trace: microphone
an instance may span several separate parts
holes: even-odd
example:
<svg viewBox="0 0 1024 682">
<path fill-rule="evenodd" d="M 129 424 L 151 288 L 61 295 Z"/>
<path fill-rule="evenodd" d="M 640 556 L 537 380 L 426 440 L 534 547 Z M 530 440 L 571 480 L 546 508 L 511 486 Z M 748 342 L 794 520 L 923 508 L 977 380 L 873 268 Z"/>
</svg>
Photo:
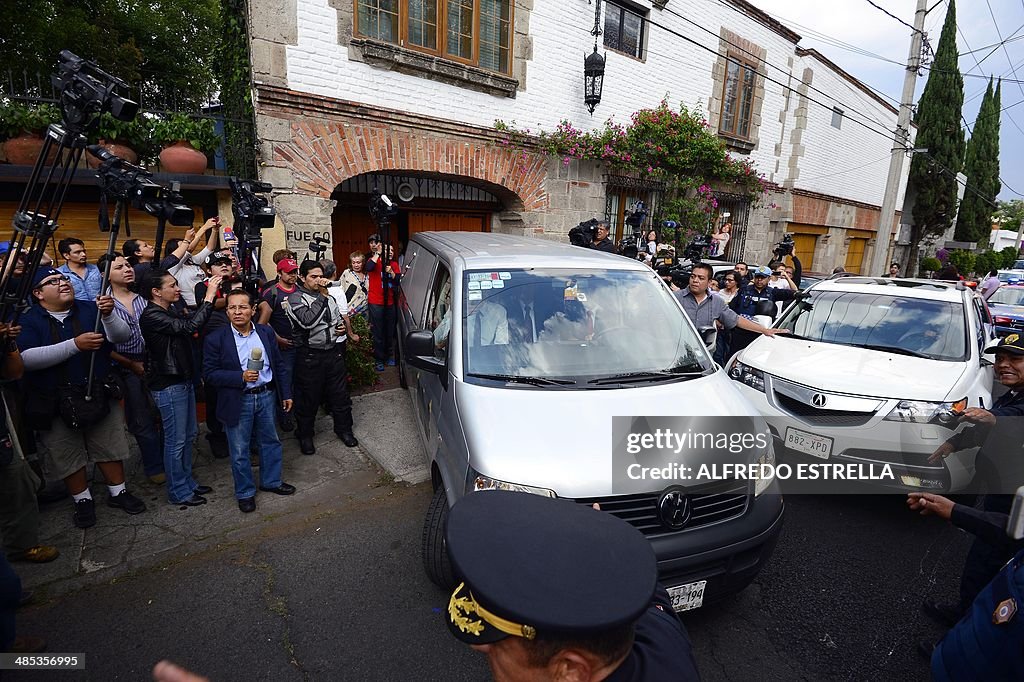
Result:
<svg viewBox="0 0 1024 682">
<path fill-rule="evenodd" d="M 263 352 L 261 348 L 253 348 L 251 351 L 250 358 L 247 362 L 247 366 L 246 367 L 247 371 L 255 371 L 259 372 L 263 369 L 265 361 L 263 358 Z"/>
</svg>

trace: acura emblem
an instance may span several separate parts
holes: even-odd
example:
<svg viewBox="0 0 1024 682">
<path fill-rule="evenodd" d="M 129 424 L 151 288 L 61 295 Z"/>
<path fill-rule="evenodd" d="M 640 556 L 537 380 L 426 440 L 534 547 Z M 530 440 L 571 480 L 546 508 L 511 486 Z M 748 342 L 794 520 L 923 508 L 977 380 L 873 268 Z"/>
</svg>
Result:
<svg viewBox="0 0 1024 682">
<path fill-rule="evenodd" d="M 812 398 L 812 405 L 816 407 L 824 407 L 827 401 L 827 399 L 825 395 L 821 393 L 815 393 Z"/>
<path fill-rule="evenodd" d="M 691 511 L 689 501 L 686 495 L 678 487 L 664 491 L 658 502 L 658 515 L 662 525 L 669 530 L 681 530 L 689 520 Z"/>
</svg>

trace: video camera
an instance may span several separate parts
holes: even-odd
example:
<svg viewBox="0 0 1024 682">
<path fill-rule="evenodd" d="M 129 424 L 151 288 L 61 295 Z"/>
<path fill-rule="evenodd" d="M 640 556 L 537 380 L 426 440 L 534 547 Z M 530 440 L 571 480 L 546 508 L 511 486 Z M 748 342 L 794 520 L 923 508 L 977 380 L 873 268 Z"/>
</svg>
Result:
<svg viewBox="0 0 1024 682">
<path fill-rule="evenodd" d="M 194 211 L 187 204 L 176 188 L 168 188 L 153 181 L 151 173 L 118 157 L 102 146 L 92 145 L 86 148 L 89 153 L 101 161 L 100 165 L 97 169 L 101 191 L 105 197 L 125 202 L 134 207 L 175 226 L 190 226 L 194 219 Z M 109 231 L 109 225 L 101 224 L 101 231 Z"/>
<path fill-rule="evenodd" d="M 398 216 L 399 210 L 397 206 L 390 199 L 387 195 L 382 193 L 375 188 L 370 200 L 369 209 L 371 217 L 380 230 L 388 225 L 394 218 Z"/>
<path fill-rule="evenodd" d="M 319 260 L 325 251 L 329 242 L 327 238 L 319 236 L 315 236 L 309 244 L 307 248 L 308 250 L 306 259 Z M 308 254 L 309 252 L 316 254 L 316 258 L 310 258 Z"/>
<path fill-rule="evenodd" d="M 589 247 L 595 239 L 597 226 L 600 221 L 595 218 L 580 223 L 575 227 L 569 230 L 568 237 L 571 245 L 582 247 Z"/>
<path fill-rule="evenodd" d="M 236 177 L 230 177 L 229 184 L 232 196 L 232 211 L 235 229 L 244 248 L 253 249 L 262 245 L 261 230 L 275 227 L 276 210 L 270 205 L 270 199 L 264 195 L 270 193 L 274 187 L 269 183 L 250 180 L 241 180 Z"/>
<path fill-rule="evenodd" d="M 683 258 L 693 264 L 700 263 L 706 252 L 710 251 L 711 245 L 711 241 L 709 236 L 704 234 L 696 236 L 693 241 L 686 245 L 683 250 Z"/>
<path fill-rule="evenodd" d="M 60 103 L 63 121 L 73 132 L 81 132 L 90 127 L 101 113 L 110 112 L 113 117 L 122 121 L 132 121 L 139 110 L 139 104 L 116 93 L 118 89 L 127 91 L 128 87 L 126 83 L 101 69 L 94 63 L 79 57 L 68 50 L 62 50 L 58 58 L 57 72 L 51 75 L 51 82 L 54 89 L 60 91 Z"/>
<path fill-rule="evenodd" d="M 781 241 L 775 246 L 772 252 L 776 260 L 780 260 L 786 256 L 791 256 L 794 252 L 795 244 L 792 234 L 786 233 L 783 237 Z"/>
<path fill-rule="evenodd" d="M 643 201 L 637 201 L 634 205 L 632 211 L 627 212 L 625 224 L 631 228 L 631 236 L 622 238 L 618 246 L 618 253 L 628 258 L 635 259 L 642 258 L 641 254 L 646 252 L 646 241 L 643 233 L 642 226 L 649 213 Z"/>
</svg>

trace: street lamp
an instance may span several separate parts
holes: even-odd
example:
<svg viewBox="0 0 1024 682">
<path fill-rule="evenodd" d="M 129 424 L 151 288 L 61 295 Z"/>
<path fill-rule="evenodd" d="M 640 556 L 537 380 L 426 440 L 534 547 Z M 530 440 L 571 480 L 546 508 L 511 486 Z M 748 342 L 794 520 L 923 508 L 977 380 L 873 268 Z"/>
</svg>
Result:
<svg viewBox="0 0 1024 682">
<path fill-rule="evenodd" d="M 601 102 L 606 58 L 598 53 L 596 42 L 594 51 L 585 57 L 584 67 L 585 87 L 585 103 L 592 116 L 596 106 Z"/>
</svg>

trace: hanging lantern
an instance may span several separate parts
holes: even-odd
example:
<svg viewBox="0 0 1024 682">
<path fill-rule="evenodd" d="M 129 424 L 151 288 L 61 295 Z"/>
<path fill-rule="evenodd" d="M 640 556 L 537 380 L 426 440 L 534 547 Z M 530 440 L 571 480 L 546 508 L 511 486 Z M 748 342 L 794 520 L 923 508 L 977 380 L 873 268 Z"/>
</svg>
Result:
<svg viewBox="0 0 1024 682">
<path fill-rule="evenodd" d="M 597 105 L 601 102 L 606 57 L 598 53 L 595 43 L 594 51 L 585 57 L 584 75 L 585 79 L 585 104 L 592 115 Z"/>
</svg>

